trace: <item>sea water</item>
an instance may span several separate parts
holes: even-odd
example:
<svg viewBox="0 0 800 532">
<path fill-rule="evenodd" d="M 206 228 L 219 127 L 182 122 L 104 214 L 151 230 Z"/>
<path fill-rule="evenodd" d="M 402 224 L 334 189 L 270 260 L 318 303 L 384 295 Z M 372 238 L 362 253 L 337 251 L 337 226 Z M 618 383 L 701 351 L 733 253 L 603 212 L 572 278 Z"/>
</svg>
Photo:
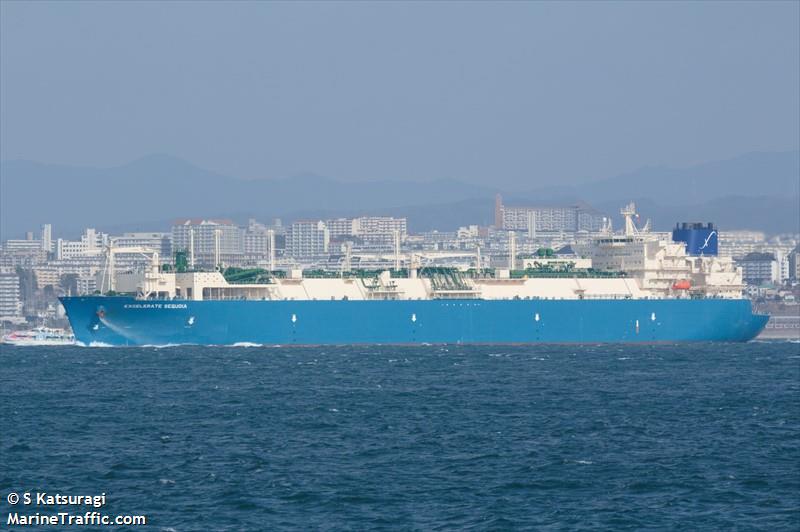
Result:
<svg viewBox="0 0 800 532">
<path fill-rule="evenodd" d="M 365 529 L 402 530 L 483 529 L 744 529 L 797 530 L 800 525 L 800 343 L 776 343 L 628 346 L 464 346 L 300 348 L 252 347 L 81 348 L 77 347 L 0 347 L 0 529 L 5 529 L 8 512 L 32 513 L 43 509 L 7 504 L 7 493 L 39 492 L 107 496 L 102 513 L 146 515 L 149 530 L 180 531 L 196 530 Z"/>
</svg>

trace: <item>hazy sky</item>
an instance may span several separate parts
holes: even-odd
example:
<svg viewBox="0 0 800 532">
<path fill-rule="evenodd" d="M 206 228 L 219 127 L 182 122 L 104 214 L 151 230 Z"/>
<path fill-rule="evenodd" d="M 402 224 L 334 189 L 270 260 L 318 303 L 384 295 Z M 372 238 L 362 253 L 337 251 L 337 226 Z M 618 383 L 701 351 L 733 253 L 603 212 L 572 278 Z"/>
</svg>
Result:
<svg viewBox="0 0 800 532">
<path fill-rule="evenodd" d="M 348 180 L 453 178 L 516 187 L 600 178 L 652 164 L 685 165 L 757 151 L 797 150 L 800 143 L 800 3 L 646 2 L 600 3 L 421 3 L 123 2 L 1 2 L 0 7 L 0 158 L 98 166 L 115 166 L 154 152 L 166 152 L 217 172 L 243 177 L 280 177 L 307 172 Z"/>
</svg>

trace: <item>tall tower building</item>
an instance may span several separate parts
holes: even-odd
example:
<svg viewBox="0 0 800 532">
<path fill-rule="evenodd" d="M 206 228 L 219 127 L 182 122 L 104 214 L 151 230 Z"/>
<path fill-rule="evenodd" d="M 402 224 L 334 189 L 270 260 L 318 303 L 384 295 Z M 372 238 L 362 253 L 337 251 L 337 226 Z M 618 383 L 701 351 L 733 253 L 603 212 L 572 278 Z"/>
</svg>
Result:
<svg viewBox="0 0 800 532">
<path fill-rule="evenodd" d="M 53 251 L 52 240 L 52 228 L 51 224 L 43 224 L 41 228 L 41 243 L 42 249 L 49 253 Z"/>
<path fill-rule="evenodd" d="M 498 193 L 495 198 L 495 220 L 494 224 L 496 229 L 503 229 L 504 222 L 503 217 L 503 211 L 502 196 Z"/>
</svg>

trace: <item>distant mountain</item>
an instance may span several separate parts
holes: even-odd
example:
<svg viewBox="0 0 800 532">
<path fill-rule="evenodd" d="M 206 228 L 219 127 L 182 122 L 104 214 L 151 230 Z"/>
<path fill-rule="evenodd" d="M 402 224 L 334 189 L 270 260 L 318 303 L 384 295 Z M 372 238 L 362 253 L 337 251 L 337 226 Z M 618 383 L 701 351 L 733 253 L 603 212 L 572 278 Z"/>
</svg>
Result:
<svg viewBox="0 0 800 532">
<path fill-rule="evenodd" d="M 326 210 L 333 212 L 379 212 L 408 205 L 431 205 L 474 198 L 491 198 L 496 190 L 449 180 L 441 180 L 425 183 L 382 181 L 363 183 L 342 182 L 314 175 L 304 175 L 281 179 L 241 180 L 206 171 L 179 159 L 164 155 L 152 155 L 123 166 L 106 169 L 48 165 L 25 161 L 0 162 L 0 238 L 17 237 L 45 222 L 53 223 L 58 234 L 76 234 L 84 227 L 130 226 L 135 227 L 149 226 L 148 220 L 170 220 L 183 217 L 235 217 L 232 212 L 264 219 L 299 211 Z"/>
<path fill-rule="evenodd" d="M 660 203 L 674 205 L 697 204 L 728 195 L 749 197 L 760 196 L 778 196 L 783 197 L 800 195 L 800 151 L 785 152 L 753 152 L 731 159 L 709 162 L 685 168 L 675 168 L 663 166 L 647 166 L 632 172 L 609 178 L 591 181 L 573 186 L 541 187 L 518 193 L 515 197 L 529 200 L 539 198 L 570 200 L 584 199 L 594 203 L 617 200 L 621 197 L 657 199 Z"/>
<path fill-rule="evenodd" d="M 498 189 L 449 180 L 428 182 L 378 181 L 363 183 L 344 182 L 314 175 L 302 175 L 279 179 L 242 180 L 204 170 L 178 158 L 157 153 L 121 166 L 107 169 L 43 164 L 26 161 L 0 161 L 0 239 L 16 238 L 46 222 L 53 223 L 57 236 L 75 236 L 86 226 L 108 231 L 167 229 L 172 220 L 183 217 L 228 217 L 243 223 L 249 216 L 257 219 L 350 216 L 372 214 L 407 216 L 411 230 L 452 229 L 471 223 L 486 225 L 493 222 L 493 198 Z M 574 186 L 557 186 L 503 194 L 507 204 L 570 204 L 583 201 L 612 216 L 629 200 L 638 201 L 642 215 L 653 219 L 658 229 L 667 229 L 676 221 L 691 220 L 714 221 L 724 228 L 753 228 L 769 232 L 800 231 L 800 152 L 753 153 L 727 160 L 711 162 L 685 168 L 647 167 L 628 174 Z"/>
</svg>

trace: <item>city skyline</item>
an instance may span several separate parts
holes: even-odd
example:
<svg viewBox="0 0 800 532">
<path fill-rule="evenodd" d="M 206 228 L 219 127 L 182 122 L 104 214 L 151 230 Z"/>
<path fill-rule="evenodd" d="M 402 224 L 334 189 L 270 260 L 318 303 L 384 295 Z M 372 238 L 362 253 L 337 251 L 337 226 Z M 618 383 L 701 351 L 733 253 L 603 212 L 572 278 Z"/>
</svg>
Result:
<svg viewBox="0 0 800 532">
<path fill-rule="evenodd" d="M 672 251 L 681 262 L 683 241 L 688 255 L 702 256 L 707 248 L 710 261 L 718 257 L 730 272 L 740 272 L 744 292 L 752 298 L 785 298 L 792 302 L 800 279 L 800 234 L 769 236 L 755 231 L 720 231 L 713 224 L 685 223 L 674 226 L 672 234 L 660 236 L 649 231 L 650 222 L 634 216 L 614 234 L 600 213 L 574 208 L 506 206 L 498 195 L 495 205 L 495 227 L 465 226 L 455 231 L 410 233 L 406 218 L 378 217 L 342 218 L 322 220 L 299 220 L 283 225 L 278 219 L 267 225 L 251 218 L 245 227 L 232 221 L 199 218 L 174 220 L 168 231 L 110 234 L 95 228 L 86 228 L 78 241 L 61 238 L 51 224 L 43 224 L 38 234 L 29 233 L 25 239 L 4 240 L 0 253 L 0 320 L 21 323 L 38 315 L 58 320 L 54 297 L 59 294 L 88 295 L 115 291 L 112 278 L 128 279 L 149 271 L 224 271 L 226 276 L 296 276 L 301 271 L 310 275 L 357 276 L 393 271 L 399 273 L 421 266 L 448 271 L 485 271 L 495 275 L 514 270 L 517 276 L 549 274 L 547 268 L 601 272 L 637 268 L 636 262 L 624 266 L 624 253 L 615 259 L 597 251 L 596 246 L 631 233 Z M 632 205 L 624 207 L 626 218 L 636 213 Z M 656 253 L 650 252 L 653 264 L 660 263 Z"/>
</svg>

